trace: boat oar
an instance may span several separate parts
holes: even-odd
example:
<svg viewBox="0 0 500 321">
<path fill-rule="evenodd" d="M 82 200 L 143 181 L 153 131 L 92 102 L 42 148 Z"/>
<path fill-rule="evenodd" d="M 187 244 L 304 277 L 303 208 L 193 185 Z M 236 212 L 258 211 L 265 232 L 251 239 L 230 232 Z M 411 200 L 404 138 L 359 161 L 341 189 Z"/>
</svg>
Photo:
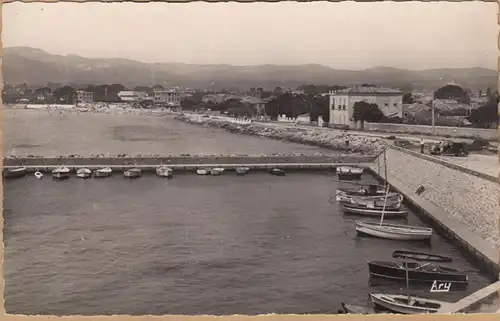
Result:
<svg viewBox="0 0 500 321">
<path fill-rule="evenodd" d="M 387 185 L 386 192 L 384 200 L 384 203 L 381 216 L 380 225 L 381 227 L 383 222 L 386 206 L 387 204 L 387 200 L 389 192 L 389 185 Z"/>
</svg>

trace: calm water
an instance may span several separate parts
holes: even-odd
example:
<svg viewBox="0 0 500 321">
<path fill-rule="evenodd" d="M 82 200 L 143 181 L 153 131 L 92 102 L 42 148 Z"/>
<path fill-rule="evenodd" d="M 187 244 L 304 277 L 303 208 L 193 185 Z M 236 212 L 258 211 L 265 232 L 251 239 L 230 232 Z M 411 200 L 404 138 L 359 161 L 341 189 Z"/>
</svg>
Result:
<svg viewBox="0 0 500 321">
<path fill-rule="evenodd" d="M 48 177 L 40 180 L 30 177 L 6 182 L 4 207 L 5 231 L 5 305 L 8 313 L 44 314 L 216 314 L 297 313 L 335 313 L 342 301 L 365 306 L 369 291 L 386 291 L 399 293 L 404 284 L 384 281 L 370 287 L 366 261 L 374 259 L 389 259 L 394 249 L 430 250 L 424 245 L 356 237 L 353 224 L 356 217 L 344 216 L 329 199 L 338 186 L 331 173 L 290 173 L 285 177 L 272 176 L 265 173 L 252 173 L 241 178 L 228 173 L 218 177 L 207 177 L 185 174 L 168 181 L 151 175 L 131 181 L 117 175 L 108 179 L 53 181 Z M 469 271 L 470 285 L 465 292 L 429 295 L 427 287 L 412 289 L 412 293 L 455 301 L 489 283 L 470 263 L 464 260 L 455 248 L 436 235 L 431 250 L 454 257 L 453 266 Z M 411 215 L 407 223 L 422 224 L 415 216 Z"/>
</svg>

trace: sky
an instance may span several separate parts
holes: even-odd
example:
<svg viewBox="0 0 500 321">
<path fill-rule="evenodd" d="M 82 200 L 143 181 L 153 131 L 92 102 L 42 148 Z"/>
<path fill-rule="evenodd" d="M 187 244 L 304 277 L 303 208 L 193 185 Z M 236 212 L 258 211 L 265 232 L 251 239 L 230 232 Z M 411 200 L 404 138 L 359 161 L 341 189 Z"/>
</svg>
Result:
<svg viewBox="0 0 500 321">
<path fill-rule="evenodd" d="M 86 57 L 118 57 L 150 62 L 178 62 L 198 64 L 221 64 L 244 65 L 273 64 L 291 65 L 300 64 L 320 64 L 339 69 L 361 69 L 379 66 L 412 69 L 483 67 L 497 69 L 498 45 L 497 3 L 473 2 L 396 3 L 392 2 L 368 3 L 345 2 L 341 3 L 316 2 L 310 3 L 191 3 L 183 4 L 161 3 L 81 3 L 11 3 L 3 5 L 3 46 L 26 46 L 39 48 L 54 54 L 76 54 Z"/>
</svg>

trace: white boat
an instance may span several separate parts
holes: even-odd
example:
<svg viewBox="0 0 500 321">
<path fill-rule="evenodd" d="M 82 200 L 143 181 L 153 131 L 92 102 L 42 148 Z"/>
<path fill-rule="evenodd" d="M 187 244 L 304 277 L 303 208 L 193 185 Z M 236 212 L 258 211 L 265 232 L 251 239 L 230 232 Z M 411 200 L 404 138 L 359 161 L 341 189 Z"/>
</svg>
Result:
<svg viewBox="0 0 500 321">
<path fill-rule="evenodd" d="M 246 167 L 239 167 L 235 169 L 235 171 L 237 175 L 243 175 L 247 174 L 250 170 L 250 168 Z"/>
<path fill-rule="evenodd" d="M 81 168 L 77 170 L 76 175 L 77 177 L 82 178 L 90 178 L 92 174 L 92 171 L 90 169 L 86 168 Z"/>
<path fill-rule="evenodd" d="M 336 172 L 340 180 L 341 179 L 360 179 L 364 171 L 364 169 L 363 168 L 347 166 L 341 166 L 336 168 Z"/>
<path fill-rule="evenodd" d="M 366 307 L 356 305 L 348 304 L 341 302 L 342 309 L 342 313 L 347 314 L 375 314 L 375 313 L 374 309 Z"/>
<path fill-rule="evenodd" d="M 382 217 L 384 216 L 390 218 L 405 218 L 408 216 L 408 212 L 405 210 L 397 210 L 377 208 L 371 208 L 368 206 L 353 204 L 343 204 L 343 212 L 347 213 L 365 216 L 378 217 Z"/>
<path fill-rule="evenodd" d="M 431 228 L 422 227 L 406 225 L 402 225 L 385 223 L 369 222 L 357 221 L 355 224 L 356 230 L 359 234 L 363 234 L 385 239 L 398 240 L 417 241 L 427 240 L 431 239 L 433 232 Z"/>
<path fill-rule="evenodd" d="M 205 169 L 197 169 L 197 171 L 196 171 L 198 175 L 207 175 L 211 172 L 209 170 Z"/>
<path fill-rule="evenodd" d="M 173 175 L 173 170 L 170 168 L 166 166 L 161 166 L 156 169 L 156 174 L 161 177 L 171 178 Z"/>
<path fill-rule="evenodd" d="M 224 171 L 226 169 L 222 168 L 213 168 L 211 169 L 210 170 L 210 174 L 214 176 L 216 176 L 221 175 Z"/>
<path fill-rule="evenodd" d="M 94 176 L 97 178 L 107 177 L 111 176 L 112 170 L 110 167 L 106 167 L 106 168 L 97 169 L 94 173 Z"/>
<path fill-rule="evenodd" d="M 128 178 L 137 178 L 141 176 L 142 174 L 142 170 L 138 168 L 132 168 L 124 171 L 124 176 Z"/>
<path fill-rule="evenodd" d="M 405 295 L 394 295 L 378 293 L 370 293 L 370 298 L 374 305 L 381 308 L 394 312 L 402 314 L 412 314 L 433 313 L 437 313 L 439 309 L 452 304 L 448 302 L 430 299 Z"/>
<path fill-rule="evenodd" d="M 37 171 L 34 173 L 34 176 L 38 179 L 39 179 L 43 178 L 43 174 L 41 172 Z"/>
<path fill-rule="evenodd" d="M 65 179 L 69 178 L 70 174 L 70 169 L 66 167 L 62 166 L 57 168 L 52 171 L 52 177 L 56 179 Z"/>
</svg>

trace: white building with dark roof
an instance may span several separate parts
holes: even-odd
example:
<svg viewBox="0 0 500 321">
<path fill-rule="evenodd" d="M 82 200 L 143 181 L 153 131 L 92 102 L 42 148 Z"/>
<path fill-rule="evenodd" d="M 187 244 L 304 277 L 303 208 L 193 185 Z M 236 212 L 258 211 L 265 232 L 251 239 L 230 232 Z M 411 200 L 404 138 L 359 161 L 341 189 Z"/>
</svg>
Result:
<svg viewBox="0 0 500 321">
<path fill-rule="evenodd" d="M 353 112 L 353 107 L 356 102 L 364 101 L 368 103 L 372 103 L 377 104 L 380 110 L 388 117 L 403 117 L 403 92 L 394 89 L 370 86 L 356 86 L 345 89 L 329 92 L 330 100 L 329 98 L 330 124 L 343 125 L 347 125 L 354 128 L 356 125 L 352 118 Z"/>
</svg>

